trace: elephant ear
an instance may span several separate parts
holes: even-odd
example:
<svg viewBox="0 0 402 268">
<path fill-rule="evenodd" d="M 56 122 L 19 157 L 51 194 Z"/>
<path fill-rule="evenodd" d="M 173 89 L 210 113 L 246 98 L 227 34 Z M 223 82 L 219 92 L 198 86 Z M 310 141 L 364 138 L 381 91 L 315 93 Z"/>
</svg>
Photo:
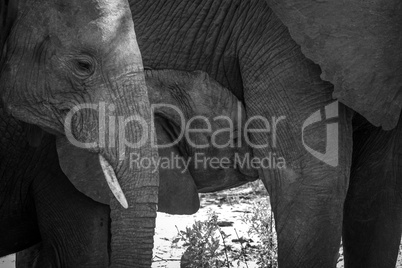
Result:
<svg viewBox="0 0 402 268">
<path fill-rule="evenodd" d="M 110 191 L 100 165 L 98 155 L 72 145 L 67 139 L 61 137 L 57 139 L 57 149 L 60 165 L 64 173 L 75 187 L 79 191 L 96 201 L 105 204 L 109 204 L 110 200 Z M 173 166 L 159 170 L 160 181 L 158 211 L 173 214 L 192 214 L 198 211 L 200 203 L 196 186 L 188 170 L 179 169 Z M 172 142 L 169 136 L 163 129 L 164 121 L 156 120 L 155 125 L 158 139 L 158 143 L 170 143 Z M 159 150 L 159 155 L 161 159 L 169 159 L 172 164 L 172 160 L 181 156 L 176 145 L 166 149 Z"/>
<path fill-rule="evenodd" d="M 266 0 L 275 13 L 288 28 L 292 37 L 301 47 L 304 55 L 320 65 L 322 72 L 322 79 L 329 81 L 334 84 L 334 91 L 333 96 L 362 115 L 376 126 L 381 126 L 386 130 L 391 129 L 397 124 L 402 105 L 402 2 L 398 0 L 354 1 L 349 0 L 345 1 L 276 0 Z"/>
<path fill-rule="evenodd" d="M 105 204 L 109 204 L 110 200 L 109 193 L 110 191 L 102 170 L 99 160 L 98 155 L 93 153 L 90 153 L 86 150 L 77 147 L 73 145 L 64 137 L 57 138 L 57 151 L 58 153 L 60 166 L 65 175 L 69 178 L 70 182 L 74 185 L 76 189 L 96 201 Z"/>
<path fill-rule="evenodd" d="M 158 211 L 173 214 L 193 214 L 198 211 L 200 204 L 197 187 L 188 169 L 184 168 L 180 161 L 177 162 L 173 159 L 185 159 L 177 145 L 166 148 L 159 148 L 158 152 L 161 162 L 159 170 L 159 175 L 160 179 L 158 201 Z M 157 134 L 158 144 L 169 144 L 173 142 L 169 131 L 165 130 L 169 128 L 166 119 L 155 116 L 155 129 Z M 164 167 L 162 162 L 166 162 L 169 159 L 170 166 Z"/>
</svg>

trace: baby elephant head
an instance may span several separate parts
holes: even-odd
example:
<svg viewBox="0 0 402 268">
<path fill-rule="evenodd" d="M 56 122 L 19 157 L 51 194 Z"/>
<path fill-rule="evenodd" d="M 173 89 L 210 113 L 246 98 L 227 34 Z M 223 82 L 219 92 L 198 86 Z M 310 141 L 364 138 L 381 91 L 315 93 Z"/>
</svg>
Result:
<svg viewBox="0 0 402 268">
<path fill-rule="evenodd" d="M 244 159 L 252 157 L 252 152 L 246 141 L 243 130 L 246 119 L 245 108 L 232 93 L 202 71 L 186 72 L 166 70 L 164 71 L 146 71 L 146 78 L 150 101 L 154 111 L 156 131 L 158 137 L 159 153 L 161 157 L 161 162 L 178 154 L 183 161 L 178 161 L 183 172 L 189 171 L 196 185 L 199 192 L 208 192 L 220 190 L 240 185 L 257 178 L 257 171 L 244 164 Z M 166 173 L 160 168 L 160 174 Z"/>
</svg>

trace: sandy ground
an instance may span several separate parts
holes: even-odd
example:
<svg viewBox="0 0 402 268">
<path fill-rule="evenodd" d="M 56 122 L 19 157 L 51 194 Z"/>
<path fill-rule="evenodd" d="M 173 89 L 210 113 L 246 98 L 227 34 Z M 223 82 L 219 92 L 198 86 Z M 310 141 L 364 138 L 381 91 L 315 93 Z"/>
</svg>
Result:
<svg viewBox="0 0 402 268">
<path fill-rule="evenodd" d="M 154 255 L 152 268 L 180 268 L 180 259 L 186 248 L 180 246 L 180 244 L 172 245 L 173 238 L 177 238 L 178 230 L 185 230 L 186 227 L 191 227 L 196 220 L 201 221 L 207 220 L 212 210 L 218 215 L 218 221 L 233 222 L 232 226 L 224 227 L 220 228 L 226 234 L 231 236 L 226 241 L 228 244 L 233 239 L 244 237 L 251 238 L 247 233 L 248 227 L 241 219 L 245 214 L 250 212 L 254 203 L 257 198 L 266 198 L 264 194 L 254 195 L 255 186 L 252 191 L 251 187 L 242 187 L 234 190 L 230 190 L 214 194 L 201 195 L 201 208 L 195 215 L 171 215 L 163 213 L 158 213 L 156 222 Z M 15 268 L 15 259 L 14 254 L 0 259 L 0 268 Z M 252 261 L 247 261 L 247 263 L 237 262 L 232 263 L 234 268 L 244 268 L 242 267 L 254 268 L 258 267 L 256 263 Z M 402 268 L 402 255 L 400 252 L 397 264 L 396 268 Z M 337 268 L 343 268 L 343 262 L 339 260 Z M 251 237 L 255 241 L 259 239 L 255 237 Z M 233 244 L 232 246 L 241 246 Z M 402 252 L 402 243 L 400 251 Z"/>
</svg>

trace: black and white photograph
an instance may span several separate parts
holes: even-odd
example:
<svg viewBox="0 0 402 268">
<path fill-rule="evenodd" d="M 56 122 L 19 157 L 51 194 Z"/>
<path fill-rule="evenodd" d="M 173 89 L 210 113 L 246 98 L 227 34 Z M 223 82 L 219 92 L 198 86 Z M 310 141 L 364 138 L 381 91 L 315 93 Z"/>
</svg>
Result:
<svg viewBox="0 0 402 268">
<path fill-rule="evenodd" d="M 365 268 L 402 268 L 402 0 L 190 0 L 0 0 L 0 268 Z"/>
</svg>

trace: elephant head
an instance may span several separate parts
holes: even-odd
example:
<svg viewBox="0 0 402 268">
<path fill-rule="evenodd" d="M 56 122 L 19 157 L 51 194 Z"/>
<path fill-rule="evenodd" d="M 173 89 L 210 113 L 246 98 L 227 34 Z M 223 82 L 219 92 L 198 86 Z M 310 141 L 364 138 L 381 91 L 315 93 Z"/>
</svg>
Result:
<svg viewBox="0 0 402 268">
<path fill-rule="evenodd" d="M 18 14 L 14 20 L 2 53 L 2 65 L 0 81 L 2 99 L 7 110 L 16 118 L 38 127 L 57 136 L 57 144 L 62 144 L 66 139 L 83 148 L 86 152 L 97 157 L 110 186 L 117 199 L 111 198 L 111 216 L 112 224 L 111 253 L 110 262 L 119 267 L 148 267 L 151 261 L 158 190 L 158 172 L 153 172 L 153 167 L 130 169 L 128 155 L 134 152 L 146 157 L 157 157 L 157 150 L 150 146 L 154 130 L 143 70 L 141 55 L 137 44 L 133 22 L 128 2 L 124 0 L 56 1 L 40 1 L 28 0 L 18 3 Z M 107 127 L 103 124 L 102 118 L 108 119 L 109 123 Z"/>
<path fill-rule="evenodd" d="M 198 192 L 210 192 L 237 186 L 258 178 L 257 171 L 248 166 L 236 162 L 242 162 L 245 157 L 250 157 L 251 149 L 244 140 L 244 135 L 235 135 L 234 132 L 242 134 L 246 116 L 244 107 L 230 91 L 219 84 L 204 72 L 200 71 L 189 72 L 170 70 L 146 70 L 145 74 L 146 82 L 153 113 L 158 143 L 160 184 L 158 210 L 164 212 L 172 214 L 193 214 L 198 210 L 199 206 Z M 106 193 L 109 191 L 99 162 L 95 155 L 87 154 L 85 150 L 72 146 L 69 142 L 59 143 L 58 151 L 60 158 L 60 164 L 64 172 L 77 189 L 98 202 L 109 204 L 110 200 Z M 147 165 L 148 161 L 143 162 L 139 155 L 133 154 L 130 159 L 133 166 Z M 191 129 L 195 131 L 190 135 L 184 134 Z M 217 160 L 214 164 L 209 163 L 213 157 Z M 229 145 L 241 140 L 239 144 Z M 208 144 L 208 147 L 196 146 Z M 206 129 L 209 124 L 210 131 Z"/>
<path fill-rule="evenodd" d="M 252 150 L 245 140 L 243 133 L 246 120 L 246 115 L 244 106 L 229 90 L 218 83 L 205 72 L 201 71 L 187 72 L 183 71 L 163 70 L 161 71 L 146 71 L 146 79 L 150 101 L 155 107 L 154 111 L 158 140 L 158 144 L 165 144 L 159 151 L 160 155 L 165 155 L 170 153 L 172 146 L 165 147 L 175 141 L 179 142 L 172 147 L 189 163 L 188 170 L 195 182 L 199 192 L 208 192 L 221 190 L 240 185 L 250 180 L 255 180 L 258 176 L 257 171 L 248 166 L 240 165 L 245 157 L 250 157 Z M 171 107 L 176 107 L 180 110 L 173 111 Z M 217 162 L 211 164 L 211 160 Z"/>
</svg>

